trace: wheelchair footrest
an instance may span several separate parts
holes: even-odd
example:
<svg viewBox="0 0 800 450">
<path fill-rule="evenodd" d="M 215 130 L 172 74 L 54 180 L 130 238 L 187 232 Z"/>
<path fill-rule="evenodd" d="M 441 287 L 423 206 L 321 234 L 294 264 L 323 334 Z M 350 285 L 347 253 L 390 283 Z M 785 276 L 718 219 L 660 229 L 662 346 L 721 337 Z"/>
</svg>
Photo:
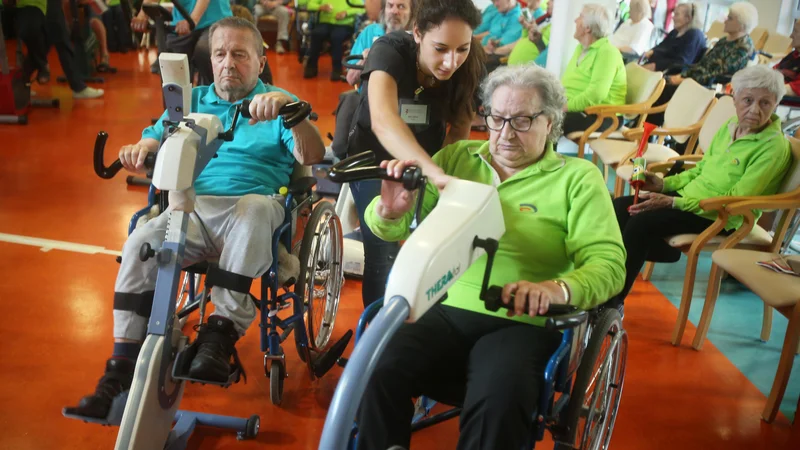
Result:
<svg viewBox="0 0 800 450">
<path fill-rule="evenodd" d="M 88 423 L 94 423 L 106 426 L 119 426 L 121 422 L 128 395 L 128 390 L 116 396 L 113 400 L 108 416 L 104 418 L 100 418 L 81 415 L 79 408 L 73 407 L 66 407 L 62 409 L 62 415 L 65 417 L 82 421 Z"/>
<path fill-rule="evenodd" d="M 190 345 L 177 354 L 173 368 L 172 379 L 186 381 L 193 383 L 217 385 L 226 388 L 235 383 L 239 382 L 241 377 L 241 373 L 240 369 L 232 367 L 231 372 L 227 380 L 223 382 L 212 380 L 208 380 L 193 378 L 189 375 L 190 365 L 196 354 L 196 346 Z"/>
<path fill-rule="evenodd" d="M 326 374 L 336 363 L 340 359 L 353 335 L 352 330 L 348 330 L 344 335 L 325 352 L 319 355 L 311 364 L 314 375 L 319 378 Z"/>
</svg>

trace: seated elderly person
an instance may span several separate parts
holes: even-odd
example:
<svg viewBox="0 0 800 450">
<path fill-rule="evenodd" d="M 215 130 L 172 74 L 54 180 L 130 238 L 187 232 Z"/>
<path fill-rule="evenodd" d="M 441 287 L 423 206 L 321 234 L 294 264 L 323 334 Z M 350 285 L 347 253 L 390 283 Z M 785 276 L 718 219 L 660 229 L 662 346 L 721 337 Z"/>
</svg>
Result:
<svg viewBox="0 0 800 450">
<path fill-rule="evenodd" d="M 319 11 L 318 23 L 314 27 L 311 34 L 311 40 L 303 75 L 305 79 L 316 78 L 318 71 L 318 60 L 323 49 L 323 45 L 327 40 L 330 44 L 330 52 L 332 64 L 332 70 L 330 76 L 330 81 L 341 81 L 343 73 L 342 68 L 342 62 L 345 42 L 353 35 L 355 17 L 361 13 L 361 9 L 349 6 L 346 0 L 309 0 L 307 7 L 308 11 Z"/>
<path fill-rule="evenodd" d="M 448 292 L 448 299 L 430 309 L 418 322 L 403 325 L 389 342 L 367 386 L 358 415 L 358 449 L 383 449 L 396 445 L 408 448 L 414 404 L 411 397 L 435 394 L 434 385 L 466 382 L 466 396 L 461 414 L 459 448 L 482 449 L 517 449 L 528 443 L 532 414 L 538 400 L 544 368 L 561 339 L 559 332 L 544 330 L 541 316 L 553 304 L 571 304 L 583 309 L 593 308 L 615 295 L 622 286 L 624 251 L 610 200 L 601 175 L 590 162 L 557 154 L 552 144 L 560 135 L 564 94 L 555 76 L 534 64 L 499 68 L 488 76 L 481 89 L 490 135 L 489 141 L 461 141 L 444 148 L 432 157 L 448 175 L 497 187 L 503 206 L 506 231 L 499 243 L 491 283 L 504 286 L 502 298 L 507 305 L 514 293 L 513 312 L 488 312 L 478 297 L 487 258 L 476 261 Z M 374 199 L 364 217 L 375 234 L 390 242 L 408 238 L 414 200 L 399 183 L 383 181 L 381 196 Z M 435 208 L 439 191 L 429 183 L 425 197 L 423 215 Z M 415 162 L 393 160 L 381 164 L 398 177 L 406 166 Z M 520 210 L 520 203 L 533 204 L 538 213 Z"/>
<path fill-rule="evenodd" d="M 661 95 L 653 106 L 658 106 L 668 102 L 684 79 L 690 78 L 702 85 L 708 85 L 714 82 L 717 78 L 725 76 L 729 77 L 746 66 L 748 61 L 754 57 L 755 48 L 749 34 L 758 23 L 758 12 L 755 6 L 746 2 L 731 4 L 727 18 L 724 23 L 724 30 L 728 35 L 720 39 L 708 53 L 697 63 L 683 69 L 680 74 L 666 76 L 667 83 Z M 664 113 L 648 115 L 648 122 L 659 125 L 663 124 Z"/>
<path fill-rule="evenodd" d="M 663 71 L 674 66 L 683 66 L 692 64 L 706 48 L 706 39 L 704 34 L 698 26 L 697 7 L 695 3 L 681 3 L 676 6 L 673 12 L 674 29 L 656 46 L 643 54 L 647 62 L 641 67 L 653 71 Z"/>
<path fill-rule="evenodd" d="M 774 112 L 784 93 L 783 80 L 779 73 L 765 66 L 753 66 L 736 73 L 732 81 L 736 114 L 718 130 L 702 159 L 695 167 L 680 174 L 661 178 L 649 172 L 643 189 L 650 192 L 639 195 L 643 201 L 633 206 L 633 197 L 622 197 L 615 200 L 614 205 L 627 252 L 625 287 L 618 297 L 619 302 L 625 299 L 646 260 L 661 262 L 673 262 L 679 259 L 680 251 L 667 245 L 664 239 L 668 236 L 687 233 L 700 233 L 711 225 L 717 216 L 716 212 L 706 212 L 699 205 L 703 199 L 724 196 L 754 196 L 775 194 L 792 160 L 790 144 L 782 132 L 780 120 Z M 740 215 L 728 219 L 724 234 L 729 234 L 742 225 L 743 219 Z"/>
<path fill-rule="evenodd" d="M 793 30 L 791 34 L 793 51 L 784 57 L 774 68 L 783 74 L 786 90 L 786 95 L 792 96 L 796 96 L 800 95 L 800 50 L 800 19 L 795 21 Z"/>
<path fill-rule="evenodd" d="M 502 47 L 517 41 L 522 31 L 522 26 L 519 21 L 521 13 L 521 8 L 516 0 L 493 0 L 493 6 L 488 7 L 486 11 L 483 15 L 483 19 L 479 27 L 474 30 L 475 37 L 481 40 L 481 43 L 487 53 L 491 54 L 495 48 Z"/>
<path fill-rule="evenodd" d="M 277 54 L 284 54 L 289 46 L 289 38 L 291 13 L 287 6 L 291 0 L 258 0 L 253 9 L 253 13 L 257 19 L 263 16 L 269 15 L 274 16 L 277 20 L 277 26 L 275 50 Z"/>
<path fill-rule="evenodd" d="M 547 46 L 550 40 L 551 24 L 550 18 L 556 0 L 551 0 L 547 3 L 546 12 L 547 16 L 539 23 L 538 18 L 545 14 L 537 16 L 535 12 L 532 16 L 535 20 L 526 20 L 525 16 L 520 14 L 520 22 L 523 28 L 520 37 L 517 41 L 502 47 L 494 48 L 492 53 L 487 56 L 487 71 L 490 72 L 501 65 L 501 58 L 508 56 L 507 65 L 516 65 L 534 62 L 543 68 L 546 64 L 547 55 Z M 536 6 L 538 12 L 542 9 L 535 3 L 529 2 L 529 8 Z"/>
<path fill-rule="evenodd" d="M 609 42 L 607 36 L 611 26 L 611 18 L 603 5 L 587 3 L 575 21 L 576 26 L 574 36 L 580 45 L 576 47 L 562 77 L 562 82 L 566 91 L 567 101 L 563 130 L 565 135 L 586 129 L 597 120 L 595 115 L 588 115 L 583 112 L 587 107 L 601 104 L 608 105 L 621 105 L 625 103 L 627 88 L 626 72 L 620 51 Z M 611 126 L 612 120 L 607 118 L 599 129 L 604 130 Z"/>
<path fill-rule="evenodd" d="M 638 60 L 641 54 L 645 52 L 649 46 L 651 37 L 654 27 L 653 23 L 649 20 L 652 13 L 649 0 L 631 0 L 630 7 L 630 18 L 620 25 L 618 29 L 609 37 L 609 41 L 622 52 L 624 61 L 627 62 Z"/>
<path fill-rule="evenodd" d="M 262 83 L 258 77 L 265 63 L 261 35 L 253 24 L 241 18 L 229 17 L 216 22 L 210 29 L 214 84 L 193 88 L 191 112 L 211 114 L 220 117 L 226 130 L 231 124 L 233 106 L 249 98 L 252 119 L 238 121 L 232 141 L 224 142 L 195 182 L 194 210 L 186 234 L 185 267 L 211 257 L 219 258 L 219 269 L 231 275 L 257 279 L 268 270 L 272 262 L 272 233 L 284 220 L 284 207 L 277 191 L 288 184 L 296 160 L 304 164 L 312 164 L 321 160 L 325 150 L 318 130 L 307 120 L 288 130 L 277 113 L 280 107 L 297 99 L 285 91 Z M 125 244 L 114 292 L 114 349 L 94 393 L 83 398 L 71 412 L 80 415 L 99 418 L 106 418 L 114 397 L 130 388 L 138 355 L 147 330 L 148 316 L 153 303 L 158 261 L 154 257 L 142 263 L 138 256 L 142 244 L 164 241 L 169 214 L 162 214 L 134 230 Z M 236 353 L 234 346 L 256 316 L 255 306 L 247 294 L 218 285 L 212 300 L 216 310 L 198 333 L 199 348 L 190 368 L 191 378 L 220 382 L 228 379 L 232 358 Z M 157 151 L 164 126 L 161 121 L 145 129 L 138 143 L 121 147 L 119 158 L 125 168 L 132 171 L 142 171 L 146 154 Z M 171 207 L 180 208 L 179 202 L 172 202 Z"/>
</svg>

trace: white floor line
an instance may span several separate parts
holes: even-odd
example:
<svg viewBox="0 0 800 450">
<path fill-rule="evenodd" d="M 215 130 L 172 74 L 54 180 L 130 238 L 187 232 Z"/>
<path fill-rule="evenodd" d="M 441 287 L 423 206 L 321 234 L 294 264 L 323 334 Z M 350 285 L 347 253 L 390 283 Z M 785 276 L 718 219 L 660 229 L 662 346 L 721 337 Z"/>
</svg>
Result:
<svg viewBox="0 0 800 450">
<path fill-rule="evenodd" d="M 120 256 L 122 252 L 110 250 L 103 247 L 76 243 L 38 238 L 26 236 L 0 233 L 0 242 L 4 242 L 39 247 L 42 252 L 47 252 L 51 250 L 60 250 L 88 254 L 103 254 L 115 256 Z"/>
</svg>

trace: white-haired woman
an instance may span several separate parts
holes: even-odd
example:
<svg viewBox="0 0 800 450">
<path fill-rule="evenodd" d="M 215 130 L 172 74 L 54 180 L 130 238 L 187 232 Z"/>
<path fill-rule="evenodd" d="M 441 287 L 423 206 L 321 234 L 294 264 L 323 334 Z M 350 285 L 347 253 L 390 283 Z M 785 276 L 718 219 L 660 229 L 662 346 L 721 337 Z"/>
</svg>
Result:
<svg viewBox="0 0 800 450">
<path fill-rule="evenodd" d="M 660 97 L 653 106 L 658 106 L 666 103 L 670 100 L 677 88 L 686 78 L 690 78 L 702 85 L 708 85 L 721 77 L 731 77 L 738 71 L 746 67 L 748 61 L 754 57 L 755 48 L 749 34 L 758 23 L 758 12 L 755 6 L 746 2 L 732 4 L 723 28 L 728 35 L 720 39 L 708 53 L 697 63 L 683 69 L 680 74 L 666 76 L 667 83 Z M 648 122 L 659 125 L 663 123 L 663 113 L 648 115 Z"/>
<path fill-rule="evenodd" d="M 654 26 L 650 19 L 652 13 L 649 0 L 631 0 L 629 14 L 630 18 L 620 25 L 619 27 L 608 40 L 623 53 L 623 58 L 625 62 L 637 60 L 648 49 L 652 33 Z"/>
<path fill-rule="evenodd" d="M 566 91 L 567 104 L 564 110 L 567 114 L 564 119 L 563 132 L 567 135 L 572 132 L 585 130 L 596 120 L 596 115 L 588 115 L 583 112 L 587 107 L 600 104 L 621 105 L 625 103 L 627 84 L 625 68 L 621 53 L 607 38 L 611 25 L 611 19 L 605 6 L 590 3 L 585 5 L 576 20 L 574 37 L 579 42 L 566 68 L 561 80 Z M 608 118 L 599 130 L 605 130 L 613 122 Z"/>
<path fill-rule="evenodd" d="M 619 292 L 624 276 L 624 252 L 618 227 L 612 215 L 612 205 L 600 172 L 588 161 L 563 156 L 553 151 L 553 143 L 560 135 L 564 94 L 558 79 L 535 64 L 503 67 L 490 74 L 481 87 L 490 141 L 462 141 L 446 147 L 432 157 L 448 175 L 496 187 L 502 203 L 506 232 L 499 241 L 491 283 L 504 286 L 502 301 L 509 303 L 510 295 L 515 294 L 513 314 L 488 312 L 478 297 L 487 257 L 476 261 L 448 291 L 448 299 L 430 309 L 418 322 L 403 325 L 390 341 L 369 382 L 358 413 L 358 449 L 384 449 L 396 445 L 408 448 L 414 404 L 412 398 L 423 394 L 436 398 L 436 385 L 466 383 L 458 448 L 493 450 L 522 448 L 527 439 L 546 363 L 560 342 L 560 332 L 544 330 L 541 315 L 553 304 L 571 304 L 589 310 Z M 408 238 L 413 202 L 399 183 L 383 181 L 380 196 L 373 199 L 364 217 L 375 234 L 390 242 Z M 438 190 L 429 183 L 422 208 L 423 216 L 437 206 Z M 396 175 L 414 161 L 383 161 L 382 166 Z"/>
<path fill-rule="evenodd" d="M 658 45 L 644 54 L 646 61 L 643 68 L 653 71 L 662 71 L 673 66 L 692 64 L 706 48 L 706 39 L 704 33 L 698 28 L 698 9 L 695 3 L 681 3 L 676 6 L 673 12 L 674 29 Z"/>
<path fill-rule="evenodd" d="M 723 196 L 754 196 L 775 194 L 791 162 L 791 147 L 782 132 L 780 119 L 774 112 L 785 91 L 782 74 L 765 66 L 752 66 L 737 72 L 732 79 L 733 97 L 737 114 L 719 129 L 702 159 L 695 167 L 680 174 L 662 178 L 647 172 L 647 182 L 643 189 L 650 192 L 639 195 L 644 200 L 633 206 L 633 197 L 622 197 L 615 200 L 614 205 L 627 252 L 625 287 L 618 297 L 621 302 L 628 294 L 645 261 L 672 262 L 679 260 L 680 252 L 665 243 L 664 238 L 671 235 L 702 232 L 716 220 L 716 213 L 703 211 L 698 204 L 704 199 Z M 729 218 L 724 233 L 731 233 L 744 222 L 741 216 Z"/>
</svg>

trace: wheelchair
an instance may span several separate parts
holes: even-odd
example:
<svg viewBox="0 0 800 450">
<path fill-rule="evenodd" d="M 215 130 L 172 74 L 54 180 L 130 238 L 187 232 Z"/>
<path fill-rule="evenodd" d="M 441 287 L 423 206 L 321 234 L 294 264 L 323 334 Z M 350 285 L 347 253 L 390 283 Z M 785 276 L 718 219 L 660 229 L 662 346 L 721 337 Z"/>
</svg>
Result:
<svg viewBox="0 0 800 450">
<path fill-rule="evenodd" d="M 335 322 L 344 276 L 342 270 L 343 242 L 342 226 L 332 204 L 319 198 L 313 190 L 317 180 L 311 175 L 311 168 L 296 163 L 291 182 L 279 192 L 284 198 L 284 221 L 274 232 L 272 246 L 273 262 L 261 279 L 260 299 L 250 295 L 259 311 L 261 350 L 264 354 L 264 371 L 270 382 L 270 401 L 276 405 L 281 405 L 286 374 L 285 353 L 281 345 L 293 331 L 296 350 L 300 358 L 307 366 L 311 379 L 320 378 L 332 368 L 345 349 L 353 333 L 349 329 L 334 345 L 329 345 Z M 205 261 L 184 268 L 184 274 L 176 301 L 176 314 L 182 327 L 191 313 L 200 309 L 200 322 L 202 323 L 205 311 L 205 305 L 211 294 L 210 278 L 221 279 L 216 273 L 215 261 Z M 129 235 L 139 226 L 168 208 L 167 191 L 159 191 L 151 184 L 148 194 L 148 205 L 132 215 L 128 229 Z M 299 258 L 299 271 L 292 273 L 279 265 L 280 254 L 290 254 Z M 243 288 L 224 287 L 249 294 L 250 282 Z M 279 317 L 280 311 L 291 308 L 289 317 Z"/>
<path fill-rule="evenodd" d="M 343 160 L 331 169 L 328 177 L 338 182 L 377 178 L 401 181 L 409 191 L 419 190 L 414 223 L 418 224 L 398 255 L 388 281 L 385 299 L 367 307 L 359 320 L 356 332 L 356 345 L 334 394 L 320 441 L 319 449 L 356 448 L 358 430 L 353 421 L 370 376 L 391 337 L 404 321 L 417 321 L 430 307 L 446 298 L 446 290 L 464 270 L 485 254 L 487 259 L 480 295 L 488 310 L 493 311 L 509 307 L 500 301 L 501 287 L 488 285 L 499 238 L 505 231 L 499 199 L 494 187 L 456 179 L 440 195 L 438 204 L 422 222 L 419 218 L 426 182 L 417 167 L 406 168 L 400 180 L 390 177 L 384 169 L 363 166 L 373 160 L 366 152 Z M 545 328 L 563 332 L 560 344 L 546 366 L 540 399 L 532 418 L 532 434 L 525 448 L 533 448 L 548 430 L 554 439 L 556 450 L 587 450 L 608 449 L 624 385 L 628 340 L 619 310 L 604 305 L 586 312 L 569 305 L 551 305 L 546 317 Z M 412 431 L 423 429 L 457 416 L 466 393 L 466 385 L 441 385 L 433 398 L 420 398 L 422 413 L 415 416 Z M 454 407 L 440 415 L 430 416 L 432 400 Z M 446 226 L 454 231 L 443 239 L 441 229 Z"/>
</svg>

